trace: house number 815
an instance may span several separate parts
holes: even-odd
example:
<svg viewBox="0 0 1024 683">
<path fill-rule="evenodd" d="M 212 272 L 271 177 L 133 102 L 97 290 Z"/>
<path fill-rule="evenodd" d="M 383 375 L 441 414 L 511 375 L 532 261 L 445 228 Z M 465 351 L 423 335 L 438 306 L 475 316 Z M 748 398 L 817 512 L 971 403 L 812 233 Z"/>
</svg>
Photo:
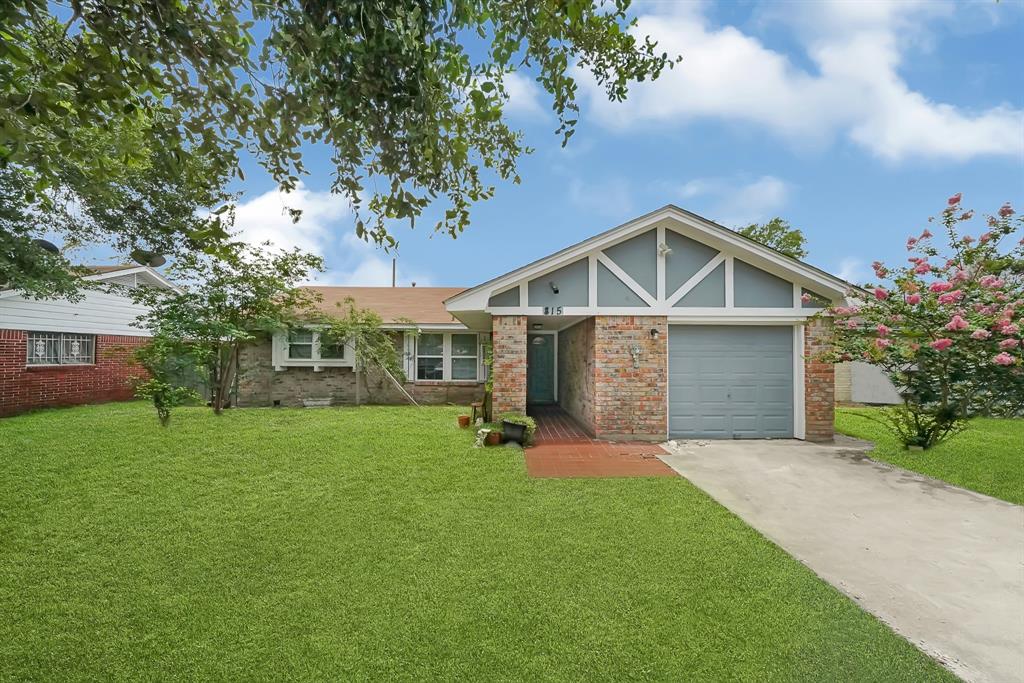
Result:
<svg viewBox="0 0 1024 683">
<path fill-rule="evenodd" d="M 563 306 L 545 306 L 543 310 L 544 310 L 544 315 L 563 315 Z"/>
</svg>

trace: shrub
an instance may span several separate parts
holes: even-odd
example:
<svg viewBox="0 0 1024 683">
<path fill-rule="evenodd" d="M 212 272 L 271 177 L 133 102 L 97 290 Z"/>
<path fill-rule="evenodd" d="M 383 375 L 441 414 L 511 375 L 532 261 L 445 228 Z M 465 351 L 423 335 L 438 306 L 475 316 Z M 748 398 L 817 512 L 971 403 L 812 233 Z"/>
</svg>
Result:
<svg viewBox="0 0 1024 683">
<path fill-rule="evenodd" d="M 514 424 L 522 425 L 526 427 L 525 445 L 529 445 L 533 443 L 534 437 L 536 430 L 536 423 L 534 419 L 526 415 L 514 413 L 507 413 L 499 416 L 497 420 L 499 424 L 504 421 L 507 421 Z"/>
</svg>

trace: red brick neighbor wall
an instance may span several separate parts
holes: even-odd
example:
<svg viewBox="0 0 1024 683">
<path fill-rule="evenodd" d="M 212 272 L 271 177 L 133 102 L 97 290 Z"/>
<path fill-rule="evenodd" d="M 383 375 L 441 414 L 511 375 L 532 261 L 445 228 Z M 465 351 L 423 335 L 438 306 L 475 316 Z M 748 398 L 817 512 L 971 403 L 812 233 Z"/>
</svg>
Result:
<svg viewBox="0 0 1024 683">
<path fill-rule="evenodd" d="M 804 337 L 805 389 L 805 439 L 809 441 L 826 442 L 834 439 L 835 365 L 818 358 L 819 354 L 828 350 L 828 339 L 830 332 L 831 321 L 823 319 L 807 320 Z"/>
<path fill-rule="evenodd" d="M 131 360 L 134 349 L 148 341 L 146 337 L 96 335 L 95 364 L 37 367 L 26 367 L 27 333 L 19 330 L 0 330 L 0 416 L 7 416 L 38 408 L 106 402 L 133 398 L 132 380 L 144 372 Z"/>
<path fill-rule="evenodd" d="M 668 397 L 667 360 L 668 320 L 662 316 L 595 316 L 594 350 L 594 429 L 596 437 L 614 439 L 665 440 L 667 432 L 667 418 L 666 409 Z M 634 367 L 634 361 L 630 351 L 633 345 L 639 345 L 638 367 Z M 651 329 L 657 330 L 657 340 L 651 336 Z"/>
<path fill-rule="evenodd" d="M 493 364 L 491 369 L 493 374 L 492 411 L 496 415 L 507 412 L 526 413 L 527 367 L 527 317 L 520 315 L 494 315 L 492 319 Z"/>
</svg>

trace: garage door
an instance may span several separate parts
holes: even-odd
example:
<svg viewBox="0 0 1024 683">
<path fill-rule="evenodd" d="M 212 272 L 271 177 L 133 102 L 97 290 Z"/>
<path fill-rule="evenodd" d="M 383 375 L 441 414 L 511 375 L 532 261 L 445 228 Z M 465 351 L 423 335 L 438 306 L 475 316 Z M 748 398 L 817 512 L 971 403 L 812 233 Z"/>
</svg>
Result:
<svg viewBox="0 0 1024 683">
<path fill-rule="evenodd" d="M 669 431 L 671 437 L 740 438 L 793 437 L 793 328 L 770 326 L 734 326 L 674 325 L 669 327 Z"/>
</svg>

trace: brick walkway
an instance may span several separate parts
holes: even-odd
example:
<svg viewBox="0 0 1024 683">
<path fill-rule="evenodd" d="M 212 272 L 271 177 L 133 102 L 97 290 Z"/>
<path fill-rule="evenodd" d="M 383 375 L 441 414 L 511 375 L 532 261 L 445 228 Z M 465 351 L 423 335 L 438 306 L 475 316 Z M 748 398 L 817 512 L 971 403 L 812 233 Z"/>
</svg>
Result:
<svg viewBox="0 0 1024 683">
<path fill-rule="evenodd" d="M 538 424 L 534 446 L 525 450 L 525 456 L 528 475 L 537 478 L 622 477 L 679 476 L 656 456 L 665 452 L 659 445 L 642 442 L 610 442 L 591 438 L 576 421 L 557 406 L 531 406 L 528 411 Z"/>
</svg>

